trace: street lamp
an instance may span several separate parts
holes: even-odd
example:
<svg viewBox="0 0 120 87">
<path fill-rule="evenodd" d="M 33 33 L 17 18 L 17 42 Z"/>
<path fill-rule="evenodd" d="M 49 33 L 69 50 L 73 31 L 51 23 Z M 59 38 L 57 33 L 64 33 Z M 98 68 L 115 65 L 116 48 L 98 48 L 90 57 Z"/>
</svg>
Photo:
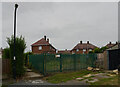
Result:
<svg viewBox="0 0 120 87">
<path fill-rule="evenodd" d="M 16 36 L 16 13 L 18 6 L 18 4 L 15 4 L 14 19 L 14 48 L 13 61 L 13 78 L 16 79 L 16 62 L 15 59 L 16 61 L 15 48 Z"/>
</svg>

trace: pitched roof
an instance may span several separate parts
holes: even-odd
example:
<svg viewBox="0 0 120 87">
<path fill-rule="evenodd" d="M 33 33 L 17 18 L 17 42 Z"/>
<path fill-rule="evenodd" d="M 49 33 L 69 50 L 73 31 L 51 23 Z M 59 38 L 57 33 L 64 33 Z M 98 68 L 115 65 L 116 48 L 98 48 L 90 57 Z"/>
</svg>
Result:
<svg viewBox="0 0 120 87">
<path fill-rule="evenodd" d="M 98 48 L 98 47 L 94 45 L 89 43 L 90 44 L 86 43 L 79 43 L 71 50 L 76 49 L 93 49 Z"/>
<path fill-rule="evenodd" d="M 45 45 L 50 45 L 49 42 L 48 42 L 43 38 L 38 41 L 32 44 L 32 46 Z"/>
<path fill-rule="evenodd" d="M 117 44 L 112 44 L 110 43 L 106 45 L 106 47 L 111 48 Z"/>
<path fill-rule="evenodd" d="M 31 46 L 35 46 L 44 45 L 49 45 L 55 49 L 57 48 L 55 48 L 48 42 L 43 38 L 39 40 L 31 45 Z"/>
</svg>

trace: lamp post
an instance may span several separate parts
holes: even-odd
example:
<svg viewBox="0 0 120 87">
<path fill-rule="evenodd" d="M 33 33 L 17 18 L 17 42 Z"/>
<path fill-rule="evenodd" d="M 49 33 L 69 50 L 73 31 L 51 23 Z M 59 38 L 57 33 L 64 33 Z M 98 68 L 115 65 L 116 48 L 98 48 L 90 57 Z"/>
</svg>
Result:
<svg viewBox="0 0 120 87">
<path fill-rule="evenodd" d="M 15 4 L 14 19 L 14 45 L 13 58 L 13 78 L 16 79 L 16 61 L 15 48 L 16 36 L 16 13 L 18 6 L 18 4 Z"/>
</svg>

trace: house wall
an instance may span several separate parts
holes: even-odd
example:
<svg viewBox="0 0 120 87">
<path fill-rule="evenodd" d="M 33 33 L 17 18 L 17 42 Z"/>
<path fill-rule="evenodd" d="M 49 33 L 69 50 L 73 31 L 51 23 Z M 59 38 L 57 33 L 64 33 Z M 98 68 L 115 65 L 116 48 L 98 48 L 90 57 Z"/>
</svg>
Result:
<svg viewBox="0 0 120 87">
<path fill-rule="evenodd" d="M 32 46 L 32 52 L 35 54 L 48 53 L 55 53 L 57 51 L 54 49 L 53 48 L 49 45 L 45 46 L 42 46 L 42 48 L 43 49 L 39 50 L 39 46 Z M 50 49 L 50 47 L 52 48 Z M 53 50 L 54 50 L 54 51 L 53 52 Z"/>
<path fill-rule="evenodd" d="M 83 51 L 82 49 L 78 51 L 74 50 L 72 50 L 72 53 L 81 54 L 83 54 Z M 87 49 L 84 53 L 85 54 L 89 53 L 89 51 Z"/>
<path fill-rule="evenodd" d="M 108 70 L 108 62 L 109 64 L 108 60 L 108 56 L 107 51 L 102 52 L 104 53 L 98 53 L 97 56 L 96 67 L 102 69 Z"/>
</svg>

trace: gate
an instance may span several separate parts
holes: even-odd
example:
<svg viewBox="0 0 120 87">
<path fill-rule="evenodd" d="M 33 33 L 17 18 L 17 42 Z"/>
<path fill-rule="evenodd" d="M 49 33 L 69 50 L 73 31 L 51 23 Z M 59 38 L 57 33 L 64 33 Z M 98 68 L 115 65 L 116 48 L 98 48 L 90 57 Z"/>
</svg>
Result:
<svg viewBox="0 0 120 87">
<path fill-rule="evenodd" d="M 31 63 L 33 68 L 40 72 L 44 74 L 51 72 L 56 72 L 69 71 L 73 71 L 78 70 L 85 69 L 89 66 L 90 67 L 95 67 L 95 62 L 97 58 L 97 55 L 95 54 L 42 54 L 38 55 L 29 55 L 29 63 Z"/>
<path fill-rule="evenodd" d="M 118 67 L 120 64 L 120 49 L 116 49 L 114 50 L 110 50 L 108 51 L 109 55 L 109 69 L 111 70 L 118 69 Z"/>
</svg>

